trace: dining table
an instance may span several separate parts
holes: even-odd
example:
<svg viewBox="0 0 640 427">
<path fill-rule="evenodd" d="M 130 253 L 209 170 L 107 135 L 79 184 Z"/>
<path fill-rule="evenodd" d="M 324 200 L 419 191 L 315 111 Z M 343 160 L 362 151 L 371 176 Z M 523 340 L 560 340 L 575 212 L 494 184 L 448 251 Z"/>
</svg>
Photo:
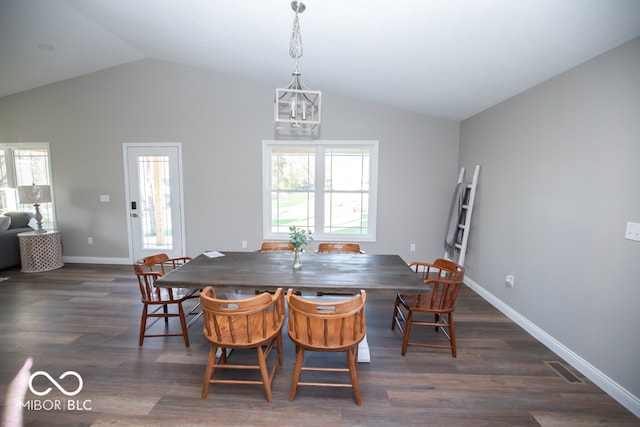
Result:
<svg viewBox="0 0 640 427">
<path fill-rule="evenodd" d="M 428 289 L 420 278 L 399 255 L 387 254 L 302 253 L 302 268 L 293 269 L 293 253 L 286 251 L 263 252 L 205 251 L 187 263 L 159 278 L 155 282 L 155 287 L 201 289 L 208 286 L 212 286 L 221 293 L 225 293 L 228 299 L 237 299 L 241 295 L 255 295 L 256 291 L 274 291 L 278 288 L 291 289 L 313 298 L 319 293 L 328 294 L 341 294 L 358 293 L 361 289 L 367 292 L 386 293 L 393 297 L 396 292 L 427 292 Z M 359 347 L 358 362 L 370 362 L 369 348 L 365 338 Z"/>
<path fill-rule="evenodd" d="M 399 255 L 374 254 L 302 253 L 302 269 L 293 269 L 293 254 L 287 251 L 261 252 L 206 251 L 182 266 L 157 279 L 155 285 L 161 287 L 200 289 L 209 286 L 222 289 L 251 290 L 258 289 L 272 292 L 281 286 L 285 291 L 291 287 L 296 291 L 335 293 L 336 292 L 356 292 L 363 289 L 369 292 L 417 292 L 426 290 L 424 283 Z"/>
</svg>

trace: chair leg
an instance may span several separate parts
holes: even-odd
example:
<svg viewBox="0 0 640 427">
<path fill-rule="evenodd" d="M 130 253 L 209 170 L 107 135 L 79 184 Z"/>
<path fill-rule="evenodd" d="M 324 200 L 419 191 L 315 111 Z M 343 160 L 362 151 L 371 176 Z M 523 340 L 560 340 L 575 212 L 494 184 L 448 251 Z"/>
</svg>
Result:
<svg viewBox="0 0 640 427">
<path fill-rule="evenodd" d="M 282 366 L 282 336 L 280 333 L 277 337 L 277 348 L 278 356 L 277 354 L 278 360 L 279 367 L 280 366 Z"/>
<path fill-rule="evenodd" d="M 216 358 L 217 346 L 212 344 L 210 350 L 205 372 L 203 384 L 202 399 L 206 399 L 208 392 L 209 384 L 215 370 L 214 365 L 216 362 Z"/>
<path fill-rule="evenodd" d="M 452 353 L 452 357 L 456 358 L 457 356 L 456 344 L 455 335 L 454 323 L 453 320 L 452 313 L 449 313 L 448 315 L 449 331 L 451 347 Z"/>
<path fill-rule="evenodd" d="M 296 346 L 296 363 L 292 380 L 289 399 L 290 402 L 293 401 L 295 396 L 304 359 L 304 350 Z"/>
<path fill-rule="evenodd" d="M 410 309 L 407 315 L 404 334 L 403 339 L 401 355 L 404 356 L 406 352 L 409 340 L 411 329 L 413 312 Z"/>
<path fill-rule="evenodd" d="M 266 396 L 267 402 L 272 402 L 271 381 L 270 383 L 269 373 L 267 369 L 265 357 L 262 346 L 259 346 L 256 348 L 257 352 L 258 362 L 260 370 L 262 380 Z"/>
<path fill-rule="evenodd" d="M 141 322 L 140 327 L 139 342 L 139 346 L 142 346 L 143 344 L 146 328 L 147 317 L 148 309 L 148 305 L 144 304 L 142 312 Z"/>
<path fill-rule="evenodd" d="M 179 317 L 182 331 L 185 344 L 186 347 L 189 347 L 189 344 L 188 331 L 185 318 L 185 314 L 181 303 L 178 304 Z"/>
<path fill-rule="evenodd" d="M 355 401 L 357 405 L 361 405 L 361 401 L 358 381 L 357 366 L 357 345 L 347 350 L 348 365 L 354 396 Z"/>
<path fill-rule="evenodd" d="M 400 301 L 399 303 L 399 298 L 400 297 L 396 296 L 395 302 L 392 319 L 391 330 L 395 330 L 395 329 L 399 307 Z"/>
</svg>

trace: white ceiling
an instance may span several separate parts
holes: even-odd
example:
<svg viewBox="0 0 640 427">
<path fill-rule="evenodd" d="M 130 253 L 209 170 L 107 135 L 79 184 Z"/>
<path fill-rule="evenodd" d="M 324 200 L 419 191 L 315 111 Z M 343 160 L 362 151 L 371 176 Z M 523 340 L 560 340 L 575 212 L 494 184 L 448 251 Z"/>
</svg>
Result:
<svg viewBox="0 0 640 427">
<path fill-rule="evenodd" d="M 466 118 L 640 35 L 640 0 L 304 0 L 307 10 L 299 16 L 305 56 L 299 62 L 304 82 L 311 88 L 435 116 L 459 120 Z M 0 0 L 0 97 L 117 65 L 145 58 L 173 61 L 261 79 L 276 87 L 286 85 L 295 66 L 288 50 L 294 13 L 287 0 Z"/>
</svg>

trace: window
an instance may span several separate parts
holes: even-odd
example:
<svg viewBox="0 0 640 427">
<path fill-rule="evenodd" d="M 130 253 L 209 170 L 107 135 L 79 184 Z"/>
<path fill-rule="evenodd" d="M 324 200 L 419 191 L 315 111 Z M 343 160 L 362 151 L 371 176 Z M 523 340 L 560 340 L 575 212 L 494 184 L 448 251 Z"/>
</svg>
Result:
<svg viewBox="0 0 640 427">
<path fill-rule="evenodd" d="M 264 193 L 263 197 L 264 239 L 286 239 L 291 225 L 311 230 L 315 240 L 349 241 L 374 241 L 376 236 L 376 210 L 378 141 L 322 141 L 314 142 L 286 141 L 263 141 L 263 171 Z"/>
<path fill-rule="evenodd" d="M 27 185 L 51 185 L 51 173 L 49 149 L 49 143 L 0 143 L 0 210 L 5 211 L 21 210 L 26 211 L 35 211 L 32 204 L 21 204 L 18 195 L 18 186 Z M 53 203 L 42 203 L 39 208 L 43 217 L 42 221 L 43 227 L 48 229 L 55 228 L 55 221 Z"/>
</svg>

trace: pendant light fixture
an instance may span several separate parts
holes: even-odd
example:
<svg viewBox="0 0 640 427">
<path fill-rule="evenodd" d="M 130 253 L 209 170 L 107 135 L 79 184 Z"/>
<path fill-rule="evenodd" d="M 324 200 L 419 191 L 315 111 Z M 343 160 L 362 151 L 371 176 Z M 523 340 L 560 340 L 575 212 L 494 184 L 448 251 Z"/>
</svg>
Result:
<svg viewBox="0 0 640 427">
<path fill-rule="evenodd" d="M 290 43 L 289 55 L 295 60 L 295 69 L 293 73 L 291 82 L 285 88 L 276 88 L 274 111 L 276 131 L 305 132 L 311 133 L 317 130 L 321 123 L 321 92 L 316 90 L 310 90 L 302 81 L 298 65 L 298 60 L 303 54 L 302 42 L 300 33 L 299 14 L 305 12 L 305 4 L 299 1 L 291 1 L 291 7 L 295 13 Z"/>
</svg>

